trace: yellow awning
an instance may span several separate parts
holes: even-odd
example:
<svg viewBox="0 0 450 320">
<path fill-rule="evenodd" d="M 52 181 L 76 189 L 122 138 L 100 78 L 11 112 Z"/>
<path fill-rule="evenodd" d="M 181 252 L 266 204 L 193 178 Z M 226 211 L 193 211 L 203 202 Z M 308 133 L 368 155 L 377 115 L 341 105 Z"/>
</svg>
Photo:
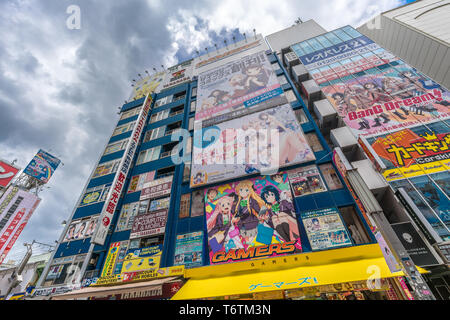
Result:
<svg viewBox="0 0 450 320">
<path fill-rule="evenodd" d="M 189 280 L 183 286 L 171 299 L 176 300 L 194 299 L 261 292 L 299 288 L 365 280 L 373 278 L 385 278 L 403 275 L 403 272 L 391 273 L 379 248 L 378 244 L 369 245 L 289 256 L 272 259 L 257 260 L 250 263 L 261 265 L 261 261 L 266 261 L 267 267 L 259 267 L 258 269 L 237 271 L 237 267 L 229 265 L 230 269 L 235 269 L 231 273 L 225 274 L 215 273 L 214 270 L 222 271 L 225 265 L 205 267 L 203 271 L 192 269 Z M 280 259 L 287 261 L 290 266 L 284 265 L 280 266 Z M 296 262 L 289 263 L 288 259 L 292 260 L 297 256 Z M 419 272 L 426 272 L 422 268 Z M 186 278 L 190 273 L 186 272 Z"/>
</svg>

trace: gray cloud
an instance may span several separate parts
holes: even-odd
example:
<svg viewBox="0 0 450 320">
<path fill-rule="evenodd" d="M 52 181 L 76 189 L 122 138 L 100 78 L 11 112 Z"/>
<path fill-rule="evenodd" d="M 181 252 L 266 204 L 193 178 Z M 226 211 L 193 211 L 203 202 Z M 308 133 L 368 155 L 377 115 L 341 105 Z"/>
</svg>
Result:
<svg viewBox="0 0 450 320">
<path fill-rule="evenodd" d="M 197 49 L 201 51 L 226 37 L 231 38 L 231 32 L 237 30 L 251 34 L 254 26 L 261 33 L 266 25 L 274 28 L 273 32 L 290 25 L 299 14 L 307 14 L 301 18 L 314 18 L 320 23 L 327 23 L 326 27 L 355 23 L 364 19 L 365 13 L 350 12 L 348 16 L 339 13 L 352 11 L 333 4 L 334 12 L 329 11 L 330 1 L 320 1 L 314 4 L 321 7 L 313 10 L 309 2 L 288 1 L 281 6 L 272 6 L 273 2 L 242 3 L 243 12 L 238 12 L 242 2 L 219 3 L 212 1 L 191 1 L 125 0 L 105 1 L 71 0 L 36 1 L 10 0 L 0 2 L 0 134 L 0 157 L 10 160 L 18 158 L 18 163 L 23 169 L 40 147 L 61 158 L 64 163 L 55 173 L 46 189 L 40 194 L 43 200 L 17 242 L 16 247 L 22 248 L 22 243 L 34 240 L 51 243 L 58 238 L 62 229 L 60 222 L 67 218 L 75 205 L 85 183 L 118 119 L 117 110 L 129 96 L 131 88 L 131 80 L 146 69 L 151 72 L 153 67 L 160 69 L 161 64 L 176 63 L 178 57 L 186 57 Z M 71 30 L 66 27 L 67 14 L 66 7 L 75 4 L 81 8 L 81 30 Z M 233 15 L 240 18 L 237 25 L 229 18 Z M 383 0 L 394 5 L 397 1 Z M 353 6 L 358 7 L 357 2 L 350 2 Z"/>
</svg>

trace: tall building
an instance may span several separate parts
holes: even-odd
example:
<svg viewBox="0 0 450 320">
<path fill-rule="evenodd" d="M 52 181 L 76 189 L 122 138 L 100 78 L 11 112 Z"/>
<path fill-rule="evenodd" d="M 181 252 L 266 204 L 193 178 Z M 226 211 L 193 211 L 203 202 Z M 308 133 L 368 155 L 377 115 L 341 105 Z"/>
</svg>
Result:
<svg viewBox="0 0 450 320">
<path fill-rule="evenodd" d="M 133 91 L 128 103 L 122 106 L 119 119 L 62 233 L 57 247 L 41 277 L 33 297 L 49 296 L 53 299 L 383 299 L 401 300 L 434 298 L 420 273 L 426 271 L 416 265 L 396 236 L 377 199 L 406 215 L 394 193 L 385 192 L 389 187 L 383 176 L 376 172 L 357 145 L 355 137 L 329 101 L 324 98 L 321 85 L 302 58 L 305 53 L 295 51 L 299 44 L 319 36 L 326 40 L 330 34 L 311 20 L 264 38 L 260 35 L 249 37 L 170 68 L 165 72 L 150 74 L 133 84 Z M 337 31 L 332 41 L 353 43 L 357 30 L 347 26 Z M 339 135 L 333 129 L 339 125 L 346 131 Z"/>
<path fill-rule="evenodd" d="M 360 26 L 357 30 L 408 63 L 419 71 L 448 89 L 450 85 L 450 9 L 449 11 L 450 1 L 446 0 L 419 0 L 383 13 L 364 24 Z"/>
</svg>

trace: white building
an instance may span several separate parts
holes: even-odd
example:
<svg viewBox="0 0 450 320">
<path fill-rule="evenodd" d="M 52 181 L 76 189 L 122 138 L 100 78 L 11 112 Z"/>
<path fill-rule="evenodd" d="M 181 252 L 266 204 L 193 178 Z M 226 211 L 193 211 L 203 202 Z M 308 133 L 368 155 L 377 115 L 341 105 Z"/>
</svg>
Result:
<svg viewBox="0 0 450 320">
<path fill-rule="evenodd" d="M 448 89 L 450 85 L 450 0 L 419 0 L 414 2 L 383 13 L 356 29 L 424 74 L 428 76 Z"/>
</svg>

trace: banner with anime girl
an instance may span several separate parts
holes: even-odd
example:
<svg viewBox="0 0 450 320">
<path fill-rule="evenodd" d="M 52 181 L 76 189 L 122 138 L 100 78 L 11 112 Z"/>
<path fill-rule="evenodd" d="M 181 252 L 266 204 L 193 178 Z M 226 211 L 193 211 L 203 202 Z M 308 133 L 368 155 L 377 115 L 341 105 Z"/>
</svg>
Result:
<svg viewBox="0 0 450 320">
<path fill-rule="evenodd" d="M 436 120 L 450 118 L 450 93 L 443 88 L 401 61 L 397 60 L 391 63 L 384 69 L 374 68 L 358 74 L 350 75 L 322 88 L 323 92 L 347 125 L 353 130 L 356 136 L 363 135 L 376 135 Z"/>
<path fill-rule="evenodd" d="M 274 256 L 292 253 L 299 253 L 302 249 L 298 225 L 289 184 L 287 172 L 280 172 L 271 176 L 262 176 L 206 189 L 204 189 L 206 218 L 208 238 L 210 264 L 233 262 L 254 258 Z"/>
<path fill-rule="evenodd" d="M 251 114 L 244 117 L 225 122 L 203 130 L 198 130 L 194 132 L 193 154 L 191 172 L 191 187 L 199 186 L 227 180 L 255 173 L 264 174 L 270 171 L 275 172 L 280 168 L 289 165 L 311 161 L 315 159 L 313 152 L 306 140 L 301 127 L 290 105 L 286 104 L 271 109 Z"/>
<path fill-rule="evenodd" d="M 249 55 L 207 71 L 201 73 L 198 78 L 197 107 L 195 117 L 195 121 L 203 121 L 203 127 L 231 119 L 237 110 L 245 109 L 247 111 L 254 106 L 264 103 L 266 108 L 281 104 L 281 96 L 283 92 L 265 52 L 262 51 L 257 53 Z M 214 117 L 218 121 L 212 121 Z"/>
</svg>

